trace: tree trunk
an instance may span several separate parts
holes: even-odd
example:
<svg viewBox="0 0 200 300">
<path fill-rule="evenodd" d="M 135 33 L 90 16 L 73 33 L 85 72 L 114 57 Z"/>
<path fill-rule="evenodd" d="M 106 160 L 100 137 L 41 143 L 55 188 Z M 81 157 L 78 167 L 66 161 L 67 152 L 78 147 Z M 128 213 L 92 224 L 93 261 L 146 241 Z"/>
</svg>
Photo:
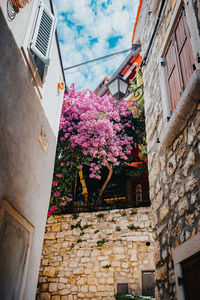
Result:
<svg viewBox="0 0 200 300">
<path fill-rule="evenodd" d="M 103 187 L 102 187 L 98 196 L 96 204 L 97 204 L 99 203 L 103 193 L 107 186 L 112 176 L 113 172 L 113 168 L 110 168 L 108 164 L 106 166 L 108 167 L 109 171 L 106 181 L 104 183 Z"/>
<path fill-rule="evenodd" d="M 77 181 L 78 175 L 78 171 L 77 169 L 74 183 L 74 187 L 73 196 L 74 201 L 76 201 L 75 197 L 76 198 Z"/>
<path fill-rule="evenodd" d="M 83 169 L 81 168 L 79 168 L 79 173 L 80 181 L 82 188 L 82 193 L 84 197 L 84 199 L 87 203 L 88 199 L 88 193 L 86 184 L 83 174 Z"/>
</svg>

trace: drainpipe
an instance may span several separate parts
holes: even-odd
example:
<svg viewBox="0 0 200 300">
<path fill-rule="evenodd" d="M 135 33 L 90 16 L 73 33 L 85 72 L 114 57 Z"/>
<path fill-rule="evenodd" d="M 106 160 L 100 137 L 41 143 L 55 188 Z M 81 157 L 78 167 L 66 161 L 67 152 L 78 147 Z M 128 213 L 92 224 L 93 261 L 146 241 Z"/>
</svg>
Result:
<svg viewBox="0 0 200 300">
<path fill-rule="evenodd" d="M 142 67 L 146 65 L 146 61 L 147 61 L 150 50 L 155 36 L 160 20 L 160 19 L 162 12 L 165 2 L 165 0 L 162 0 L 159 11 L 155 27 L 149 43 L 148 47 L 143 59 L 141 66 Z"/>
</svg>

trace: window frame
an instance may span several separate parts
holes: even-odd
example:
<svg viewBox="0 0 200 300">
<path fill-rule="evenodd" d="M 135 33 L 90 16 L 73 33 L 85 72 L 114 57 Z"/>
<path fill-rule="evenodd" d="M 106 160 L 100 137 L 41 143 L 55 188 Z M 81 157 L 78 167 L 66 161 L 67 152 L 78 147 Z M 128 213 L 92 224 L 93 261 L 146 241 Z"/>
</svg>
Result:
<svg viewBox="0 0 200 300">
<path fill-rule="evenodd" d="M 173 250 L 172 257 L 173 257 L 175 274 L 175 281 L 177 294 L 178 300 L 185 300 L 185 293 L 183 284 L 180 284 L 178 278 L 182 278 L 183 275 L 182 270 L 182 265 L 181 267 L 182 262 L 191 257 L 200 251 L 200 232 L 194 236 L 186 241 L 182 244 Z"/>
<path fill-rule="evenodd" d="M 19 292 L 19 300 L 23 300 L 23 297 L 26 284 L 28 270 L 28 266 L 30 257 L 32 243 L 33 241 L 34 231 L 35 229 L 33 225 L 16 209 L 7 199 L 3 198 L 0 210 L 0 216 L 1 214 L 0 223 L 0 227 L 2 226 L 3 218 L 5 212 L 9 214 L 9 216 L 13 218 L 16 222 L 26 230 L 29 236 L 28 237 L 27 245 L 24 262 L 21 278 Z"/>
<path fill-rule="evenodd" d="M 43 99 L 45 91 L 45 84 L 47 73 L 48 66 L 46 64 L 44 67 L 44 75 L 42 79 L 41 78 L 37 69 L 37 67 L 34 60 L 33 53 L 31 50 L 30 45 L 31 40 L 33 33 L 35 24 L 36 24 L 39 6 L 42 1 L 40 0 L 35 0 L 37 1 L 33 1 L 32 7 L 32 11 L 30 16 L 30 20 L 28 25 L 27 30 L 23 44 L 21 48 L 22 53 L 25 61 L 31 74 L 31 79 L 35 88 L 36 91 L 41 101 Z M 52 49 L 56 39 L 56 27 L 55 25 L 55 30 L 52 36 L 51 49 Z M 51 7 L 47 6 L 48 10 L 53 14 Z"/>
<path fill-rule="evenodd" d="M 198 51 L 198 45 L 200 44 L 200 40 L 199 33 L 197 37 L 198 28 L 197 27 L 196 19 L 192 18 L 187 18 L 194 15 L 193 8 L 190 3 L 182 0 L 178 0 L 175 5 L 173 13 L 163 41 L 161 46 L 160 51 L 157 62 L 159 66 L 160 84 L 161 97 L 163 112 L 163 121 L 164 127 L 160 137 L 159 152 L 162 153 L 166 148 L 170 146 L 175 139 L 180 133 L 184 128 L 197 106 L 199 98 L 200 88 L 200 65 L 197 59 Z M 175 109 L 171 115 L 169 104 L 169 94 L 167 81 L 165 69 L 165 53 L 179 18 L 181 9 L 184 4 L 185 8 L 186 14 L 186 19 L 190 32 L 191 46 L 194 59 L 195 69 L 192 74 L 189 80 L 185 89 L 182 94 L 178 103 Z"/>
</svg>

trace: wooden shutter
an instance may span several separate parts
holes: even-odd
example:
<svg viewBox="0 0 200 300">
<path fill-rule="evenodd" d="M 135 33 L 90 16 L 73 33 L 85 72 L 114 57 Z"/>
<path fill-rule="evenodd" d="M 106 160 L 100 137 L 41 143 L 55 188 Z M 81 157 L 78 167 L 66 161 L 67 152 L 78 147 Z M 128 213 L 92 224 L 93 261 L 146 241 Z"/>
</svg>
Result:
<svg viewBox="0 0 200 300">
<path fill-rule="evenodd" d="M 42 61 L 46 64 L 49 64 L 50 52 L 53 36 L 55 31 L 56 23 L 56 19 L 54 16 L 45 5 L 41 2 L 39 6 L 38 14 L 36 20 L 31 42 L 31 49 L 40 59 Z"/>
<path fill-rule="evenodd" d="M 166 70 L 168 83 L 169 97 L 169 102 L 170 112 L 172 113 L 176 107 L 176 106 L 179 101 L 182 90 L 182 85 L 178 62 L 176 52 L 174 34 L 172 37 L 165 56 L 166 60 Z"/>
<path fill-rule="evenodd" d="M 193 70 L 194 59 L 191 45 L 189 29 L 186 20 L 184 8 L 183 8 L 178 19 L 177 24 L 173 33 L 168 47 L 165 55 L 166 61 L 166 69 L 168 85 L 169 95 L 169 102 L 170 112 L 172 113 L 176 107 L 185 88 L 192 74 Z"/>
<path fill-rule="evenodd" d="M 190 38 L 189 28 L 188 27 L 185 15 L 185 11 L 183 7 L 175 32 L 175 35 L 176 39 L 177 49 L 180 65 L 183 82 L 183 88 L 184 90 L 193 72 L 193 68 L 194 60 L 191 43 Z"/>
</svg>

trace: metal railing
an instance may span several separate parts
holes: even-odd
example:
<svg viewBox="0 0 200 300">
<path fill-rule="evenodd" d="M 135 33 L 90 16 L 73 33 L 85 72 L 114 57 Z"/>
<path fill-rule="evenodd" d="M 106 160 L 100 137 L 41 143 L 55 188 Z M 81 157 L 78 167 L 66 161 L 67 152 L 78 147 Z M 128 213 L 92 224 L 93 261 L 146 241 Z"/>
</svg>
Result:
<svg viewBox="0 0 200 300">
<path fill-rule="evenodd" d="M 87 202 L 82 195 L 78 195 L 75 200 L 74 199 L 66 209 L 64 213 L 73 213 L 90 212 L 94 212 L 108 210 L 121 209 L 141 207 L 146 207 L 150 206 L 149 193 L 149 188 L 143 188 L 137 189 L 135 188 L 128 192 L 124 190 L 115 190 L 105 191 L 100 199 L 98 199 L 98 195 L 94 193 L 89 193 Z"/>
</svg>

